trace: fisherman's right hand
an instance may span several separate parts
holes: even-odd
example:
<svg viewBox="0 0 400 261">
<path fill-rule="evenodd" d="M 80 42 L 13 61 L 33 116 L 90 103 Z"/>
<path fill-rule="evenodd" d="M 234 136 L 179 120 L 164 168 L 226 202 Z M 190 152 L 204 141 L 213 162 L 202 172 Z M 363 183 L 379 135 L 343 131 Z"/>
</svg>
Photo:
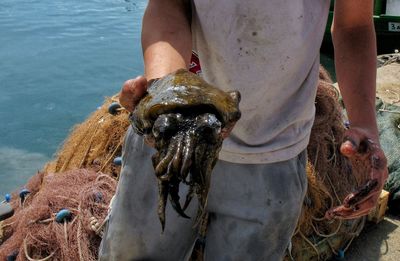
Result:
<svg viewBox="0 0 400 261">
<path fill-rule="evenodd" d="M 139 76 L 134 79 L 127 80 L 123 85 L 120 95 L 119 100 L 120 104 L 126 109 L 130 112 L 132 112 L 140 101 L 146 94 L 147 92 L 148 82 L 146 78 L 142 76 Z"/>
</svg>

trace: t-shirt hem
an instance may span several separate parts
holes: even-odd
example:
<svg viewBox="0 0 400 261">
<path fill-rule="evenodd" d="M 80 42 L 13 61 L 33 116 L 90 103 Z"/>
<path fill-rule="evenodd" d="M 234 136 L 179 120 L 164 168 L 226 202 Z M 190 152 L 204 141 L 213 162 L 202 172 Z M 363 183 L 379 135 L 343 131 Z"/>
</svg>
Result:
<svg viewBox="0 0 400 261">
<path fill-rule="evenodd" d="M 306 138 L 292 146 L 288 147 L 278 150 L 261 153 L 244 153 L 232 152 L 222 149 L 219 155 L 219 159 L 225 161 L 234 163 L 247 164 L 263 164 L 279 162 L 288 160 L 294 158 L 306 149 L 308 145 L 309 141 L 309 135 Z"/>
</svg>

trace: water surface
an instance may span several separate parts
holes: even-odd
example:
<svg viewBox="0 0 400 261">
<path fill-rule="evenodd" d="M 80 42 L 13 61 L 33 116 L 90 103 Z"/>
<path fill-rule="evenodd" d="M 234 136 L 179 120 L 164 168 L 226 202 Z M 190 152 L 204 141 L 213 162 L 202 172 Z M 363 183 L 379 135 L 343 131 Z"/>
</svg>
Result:
<svg viewBox="0 0 400 261">
<path fill-rule="evenodd" d="M 26 179 L 42 167 L 44 163 L 50 159 L 73 125 L 82 121 L 103 102 L 104 98 L 118 92 L 122 83 L 127 79 L 142 73 L 142 57 L 139 37 L 143 10 L 147 1 L 143 0 L 96 0 L 86 1 L 70 0 L 66 1 L 54 0 L 0 0 L 0 7 L 0 197 L 26 183 Z"/>
</svg>

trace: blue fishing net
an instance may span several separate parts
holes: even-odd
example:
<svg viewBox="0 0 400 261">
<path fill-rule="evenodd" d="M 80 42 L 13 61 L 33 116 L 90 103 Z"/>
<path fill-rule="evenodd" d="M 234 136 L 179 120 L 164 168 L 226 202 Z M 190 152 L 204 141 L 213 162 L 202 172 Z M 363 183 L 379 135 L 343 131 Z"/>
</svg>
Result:
<svg viewBox="0 0 400 261">
<path fill-rule="evenodd" d="M 382 148 L 384 151 L 388 161 L 389 177 L 385 185 L 384 189 L 390 192 L 389 203 L 389 207 L 390 211 L 400 213 L 400 106 L 388 104 L 379 99 L 376 104 L 377 117 L 378 127 L 380 131 L 380 140 Z"/>
</svg>

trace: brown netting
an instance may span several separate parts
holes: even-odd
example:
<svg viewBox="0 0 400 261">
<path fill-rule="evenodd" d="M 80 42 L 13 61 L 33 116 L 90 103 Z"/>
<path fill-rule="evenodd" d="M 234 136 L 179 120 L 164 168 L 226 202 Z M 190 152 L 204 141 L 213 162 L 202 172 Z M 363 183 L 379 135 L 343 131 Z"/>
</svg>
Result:
<svg viewBox="0 0 400 261">
<path fill-rule="evenodd" d="M 296 230 L 292 240 L 291 253 L 286 256 L 286 260 L 327 260 L 340 251 L 344 251 L 359 232 L 363 225 L 363 219 L 348 221 L 327 221 L 324 217 L 326 211 L 331 207 L 340 205 L 345 196 L 357 187 L 357 183 L 351 171 L 350 165 L 346 158 L 341 155 L 339 150 L 345 130 L 342 114 L 342 108 L 339 102 L 339 92 L 332 86 L 332 82 L 325 69 L 320 67 L 320 79 L 315 102 L 316 113 L 309 144 L 307 148 L 308 158 L 307 168 L 308 184 L 308 190 L 303 205 L 302 213 Z"/>
<path fill-rule="evenodd" d="M 100 221 L 104 220 L 109 202 L 116 185 L 111 176 L 117 177 L 121 167 L 114 165 L 112 160 L 121 154 L 121 147 L 124 135 L 129 124 L 127 111 L 121 110 L 115 115 L 108 114 L 108 107 L 118 96 L 106 100 L 103 106 L 91 114 L 86 121 L 75 127 L 54 159 L 45 166 L 44 173 L 58 173 L 56 174 L 45 174 L 39 173 L 32 178 L 25 187 L 31 191 L 23 206 L 19 203 L 17 194 L 13 195 L 14 216 L 2 223 L 3 237 L 0 241 L 0 260 L 19 250 L 18 260 L 27 260 L 25 252 L 34 259 L 40 259 L 53 254 L 50 260 L 96 260 L 100 237 L 89 227 L 90 218 L 94 217 Z M 338 93 L 334 88 L 326 71 L 321 68 L 319 85 L 316 98 L 316 116 L 308 148 L 307 172 L 308 176 L 308 189 L 298 227 L 292 239 L 291 254 L 293 260 L 326 260 L 341 249 L 345 249 L 363 225 L 362 220 L 342 222 L 338 221 L 328 222 L 323 219 L 326 210 L 333 206 L 339 205 L 344 197 L 356 187 L 356 182 L 351 173 L 348 163 L 344 157 L 340 155 L 339 148 L 345 128 L 342 121 L 341 107 L 338 101 Z M 64 225 L 52 221 L 45 224 L 38 223 L 38 221 L 52 218 L 61 208 L 69 208 L 73 213 L 73 219 L 66 224 L 68 241 L 65 238 Z M 104 195 L 99 203 L 98 192 Z M 109 175 L 97 174 L 93 171 L 105 173 Z M 95 171 L 82 170 L 84 167 Z M 291 259 L 289 254 L 286 259 Z"/>
<path fill-rule="evenodd" d="M 44 169 L 44 172 L 49 173 L 62 172 L 68 170 L 79 168 L 91 168 L 115 176 L 119 175 L 120 167 L 112 163 L 114 158 L 121 155 L 121 147 L 124 135 L 129 125 L 128 116 L 128 112 L 121 108 L 115 116 L 108 112 L 108 108 L 112 102 L 117 101 L 118 96 L 106 99 L 105 103 L 97 110 L 91 114 L 85 122 L 76 126 L 64 143 L 62 147 L 58 152 L 55 159 L 47 164 Z"/>
<path fill-rule="evenodd" d="M 41 260 L 47 258 L 47 260 L 97 260 L 98 250 L 101 238 L 91 227 L 91 220 L 103 221 L 107 213 L 110 201 L 115 192 L 116 180 L 108 175 L 83 169 L 61 173 L 44 175 L 40 173 L 34 176 L 28 184 L 26 188 L 34 188 L 30 186 L 35 184 L 35 188 L 42 188 L 38 191 L 33 189 L 31 193 L 22 205 L 18 200 L 13 200 L 13 205 L 18 206 L 14 215 L 3 223 L 4 241 L 0 248 L 0 260 L 4 260 L 14 253 L 18 253 L 16 260 Z M 55 221 L 55 216 L 61 209 L 67 209 L 73 214 L 68 221 L 59 223 Z"/>
</svg>

